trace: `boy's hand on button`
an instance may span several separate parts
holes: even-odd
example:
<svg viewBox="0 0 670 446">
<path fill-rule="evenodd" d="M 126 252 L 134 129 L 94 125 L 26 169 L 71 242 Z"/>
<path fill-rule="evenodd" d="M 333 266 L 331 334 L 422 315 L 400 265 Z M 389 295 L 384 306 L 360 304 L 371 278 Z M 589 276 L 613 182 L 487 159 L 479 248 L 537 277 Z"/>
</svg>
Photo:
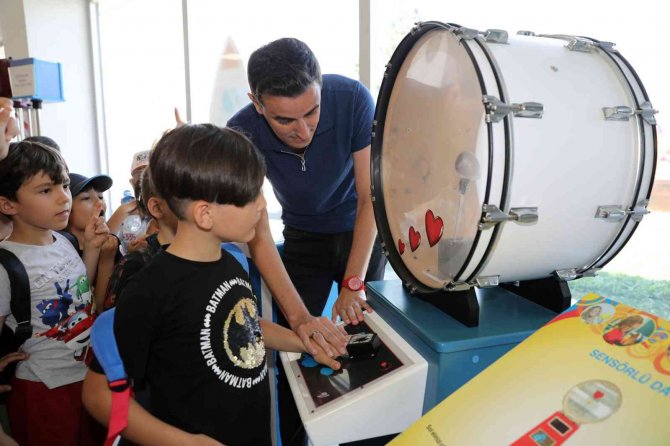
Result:
<svg viewBox="0 0 670 446">
<path fill-rule="evenodd" d="M 320 346 L 316 346 L 317 354 L 313 355 L 314 360 L 323 365 L 329 367 L 334 370 L 339 370 L 341 366 L 339 362 L 328 355 L 325 350 L 323 350 Z"/>
</svg>

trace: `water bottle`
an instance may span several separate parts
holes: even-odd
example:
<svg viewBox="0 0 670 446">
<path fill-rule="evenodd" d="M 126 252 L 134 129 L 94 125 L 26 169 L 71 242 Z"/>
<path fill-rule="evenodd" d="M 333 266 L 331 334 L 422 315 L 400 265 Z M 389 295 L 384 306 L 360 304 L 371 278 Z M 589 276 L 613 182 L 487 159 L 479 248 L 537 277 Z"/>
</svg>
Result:
<svg viewBox="0 0 670 446">
<path fill-rule="evenodd" d="M 126 204 L 134 200 L 135 200 L 135 198 L 132 194 L 130 190 L 124 190 L 122 199 L 121 200 L 121 205 Z"/>
<path fill-rule="evenodd" d="M 139 236 L 145 231 L 144 223 L 140 215 L 134 213 L 127 216 L 122 222 L 119 233 L 119 238 L 121 242 L 121 251 L 123 255 L 127 254 L 129 245 Z M 123 205 L 135 200 L 135 198 L 129 190 L 124 190 L 121 204 Z"/>
</svg>

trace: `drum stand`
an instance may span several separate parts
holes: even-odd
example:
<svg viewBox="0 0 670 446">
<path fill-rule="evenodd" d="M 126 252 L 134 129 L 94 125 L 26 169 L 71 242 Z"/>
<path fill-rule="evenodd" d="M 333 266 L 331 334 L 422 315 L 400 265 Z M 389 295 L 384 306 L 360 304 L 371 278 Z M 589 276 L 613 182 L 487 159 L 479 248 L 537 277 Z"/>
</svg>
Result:
<svg viewBox="0 0 670 446">
<path fill-rule="evenodd" d="M 568 308 L 571 303 L 571 293 L 566 281 L 551 277 L 546 278 L 509 283 L 503 283 L 498 286 L 552 311 L 559 313 Z M 415 294 L 415 296 L 433 305 L 469 328 L 479 326 L 479 315 L 480 307 L 474 287 L 466 290 L 458 291 L 443 291 L 427 294 Z"/>
<path fill-rule="evenodd" d="M 480 308 L 475 289 L 474 287 L 469 289 L 460 291 L 440 291 L 435 293 L 425 294 L 416 294 L 415 296 L 433 305 L 458 321 L 468 327 L 475 327 L 479 325 L 479 312 Z"/>
<path fill-rule="evenodd" d="M 568 308 L 571 304 L 571 293 L 567 281 L 552 277 L 500 284 L 501 287 L 509 291 L 533 302 L 557 313 L 561 312 Z"/>
</svg>

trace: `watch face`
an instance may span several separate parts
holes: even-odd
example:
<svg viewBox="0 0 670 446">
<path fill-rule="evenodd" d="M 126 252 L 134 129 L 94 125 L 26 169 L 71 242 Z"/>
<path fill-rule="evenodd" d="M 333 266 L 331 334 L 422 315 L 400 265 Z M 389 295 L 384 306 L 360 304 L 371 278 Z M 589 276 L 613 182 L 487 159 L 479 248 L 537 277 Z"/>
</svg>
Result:
<svg viewBox="0 0 670 446">
<path fill-rule="evenodd" d="M 360 278 L 356 277 L 352 277 L 350 278 L 349 278 L 346 285 L 349 289 L 353 291 L 357 291 L 361 289 L 363 285 L 363 283 Z"/>
</svg>

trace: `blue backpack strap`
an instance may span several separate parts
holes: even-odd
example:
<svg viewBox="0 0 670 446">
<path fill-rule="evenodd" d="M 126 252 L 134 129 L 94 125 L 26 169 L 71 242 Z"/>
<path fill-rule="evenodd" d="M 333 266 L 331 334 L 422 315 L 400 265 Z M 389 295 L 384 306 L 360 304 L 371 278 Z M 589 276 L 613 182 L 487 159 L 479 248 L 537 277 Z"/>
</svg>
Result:
<svg viewBox="0 0 670 446">
<path fill-rule="evenodd" d="M 221 244 L 221 248 L 233 256 L 242 266 L 247 273 L 249 273 L 249 264 L 246 256 L 244 252 L 235 244 L 230 242 L 226 242 Z"/>
<path fill-rule="evenodd" d="M 116 342 L 114 332 L 114 325 L 115 307 L 98 316 L 93 326 L 91 334 L 91 344 L 96 357 L 105 372 L 112 395 L 112 401 L 108 432 L 105 442 L 105 446 L 111 446 L 117 437 L 127 426 L 129 405 L 131 393 L 130 385 Z"/>
<path fill-rule="evenodd" d="M 115 307 L 102 313 L 97 317 L 92 329 L 91 336 L 91 344 L 96 357 L 103 369 L 107 378 L 110 383 L 123 380 L 127 380 L 125 369 L 119 353 L 114 334 L 114 325 Z"/>
<path fill-rule="evenodd" d="M 23 264 L 11 251 L 0 248 L 0 262 L 7 272 L 10 284 L 10 309 L 18 324 L 14 334 L 17 342 L 21 345 L 32 336 L 30 298 L 31 298 L 29 277 Z"/>
</svg>

